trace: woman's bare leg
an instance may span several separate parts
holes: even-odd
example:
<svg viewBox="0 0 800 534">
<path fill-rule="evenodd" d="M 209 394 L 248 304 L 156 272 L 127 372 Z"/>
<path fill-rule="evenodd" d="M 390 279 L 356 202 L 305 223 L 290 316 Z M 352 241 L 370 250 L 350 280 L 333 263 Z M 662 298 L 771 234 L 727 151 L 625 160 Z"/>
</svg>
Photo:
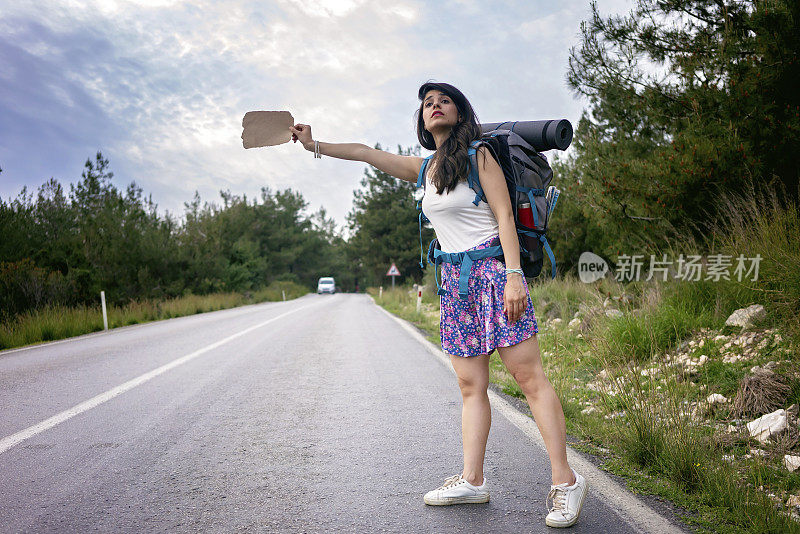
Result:
<svg viewBox="0 0 800 534">
<path fill-rule="evenodd" d="M 477 486 L 481 485 L 484 481 L 483 468 L 486 446 L 491 423 L 491 410 L 487 392 L 489 376 L 488 367 L 488 355 L 469 357 L 451 356 L 451 361 L 457 376 L 462 395 L 462 440 L 464 459 L 463 477 L 470 483 Z"/>
<path fill-rule="evenodd" d="M 565 419 L 560 401 L 553 387 L 545 375 L 542 366 L 538 339 L 536 335 L 516 345 L 497 349 L 500 357 L 520 387 L 525 396 L 545 444 L 550 459 L 553 484 L 567 483 L 571 485 L 575 480 L 566 456 L 566 438 Z"/>
</svg>

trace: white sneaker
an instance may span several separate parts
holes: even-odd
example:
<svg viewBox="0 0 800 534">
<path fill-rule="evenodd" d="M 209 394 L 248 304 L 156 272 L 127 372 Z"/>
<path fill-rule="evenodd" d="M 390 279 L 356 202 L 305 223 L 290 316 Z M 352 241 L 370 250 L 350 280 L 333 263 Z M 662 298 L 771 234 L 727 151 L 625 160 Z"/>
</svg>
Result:
<svg viewBox="0 0 800 534">
<path fill-rule="evenodd" d="M 425 494 L 424 499 L 425 504 L 442 506 L 447 505 L 467 503 L 485 503 L 489 501 L 489 494 L 485 477 L 481 486 L 475 486 L 471 484 L 459 474 L 446 479 L 442 486 Z"/>
<path fill-rule="evenodd" d="M 553 503 L 546 518 L 546 525 L 552 527 L 567 527 L 571 526 L 578 520 L 587 490 L 587 485 L 584 477 L 572 470 L 575 475 L 576 481 L 573 485 L 569 486 L 565 483 L 556 485 L 552 485 L 546 501 L 546 506 L 551 501 Z"/>
</svg>

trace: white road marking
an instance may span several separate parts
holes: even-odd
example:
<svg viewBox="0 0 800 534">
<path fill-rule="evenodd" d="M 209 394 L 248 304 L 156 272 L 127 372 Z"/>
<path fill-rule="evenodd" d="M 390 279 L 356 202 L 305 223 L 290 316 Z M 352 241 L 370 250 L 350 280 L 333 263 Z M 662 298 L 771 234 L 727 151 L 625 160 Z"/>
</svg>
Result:
<svg viewBox="0 0 800 534">
<path fill-rule="evenodd" d="M 181 357 L 151 371 L 137 377 L 53 416 L 39 423 L 0 440 L 0 455 L 19 443 L 112 399 L 117 396 L 146 382 L 205 353 L 215 349 L 224 344 L 289 315 L 319 304 L 317 303 L 297 308 L 245 329 L 239 332 L 191 353 Z"/>
<path fill-rule="evenodd" d="M 567 445 L 567 455 L 570 466 L 586 478 L 589 494 L 596 492 L 629 527 L 643 533 L 683 534 L 683 530 L 674 525 L 617 483 L 574 450 Z M 516 409 L 507 401 L 490 389 L 488 393 L 491 405 L 542 449 L 546 450 L 542 437 L 534 420 Z M 388 312 L 376 303 L 377 307 L 396 322 L 418 341 L 455 375 L 449 356 L 428 340 L 412 325 Z"/>
</svg>

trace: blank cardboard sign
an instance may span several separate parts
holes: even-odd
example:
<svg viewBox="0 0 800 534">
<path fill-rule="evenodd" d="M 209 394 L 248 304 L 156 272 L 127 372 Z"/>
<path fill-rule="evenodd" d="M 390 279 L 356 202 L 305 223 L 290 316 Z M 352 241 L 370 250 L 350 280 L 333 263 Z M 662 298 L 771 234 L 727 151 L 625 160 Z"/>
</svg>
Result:
<svg viewBox="0 0 800 534">
<path fill-rule="evenodd" d="M 291 137 L 289 127 L 294 125 L 294 120 L 290 112 L 286 111 L 250 111 L 245 114 L 242 122 L 243 130 L 242 137 L 244 149 L 258 147 L 278 145 L 290 141 Z"/>
</svg>

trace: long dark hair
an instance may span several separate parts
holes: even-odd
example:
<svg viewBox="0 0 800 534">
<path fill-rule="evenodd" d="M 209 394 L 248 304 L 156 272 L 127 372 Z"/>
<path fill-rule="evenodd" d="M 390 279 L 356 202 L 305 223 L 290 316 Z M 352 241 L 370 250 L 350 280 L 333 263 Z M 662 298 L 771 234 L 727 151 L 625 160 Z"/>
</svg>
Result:
<svg viewBox="0 0 800 534">
<path fill-rule="evenodd" d="M 415 114 L 416 130 L 419 142 L 424 148 L 437 151 L 430 163 L 436 162 L 435 171 L 431 179 L 439 194 L 446 190 L 450 192 L 455 188 L 459 180 L 465 180 L 469 169 L 469 159 L 467 151 L 470 143 L 480 137 L 481 131 L 477 117 L 470 103 L 460 90 L 449 84 L 428 81 L 419 88 L 418 97 L 421 103 Z M 423 112 L 424 96 L 431 90 L 437 90 L 450 97 L 457 108 L 461 119 L 452 129 L 450 134 L 443 144 L 437 149 L 433 135 L 424 128 Z"/>
</svg>

